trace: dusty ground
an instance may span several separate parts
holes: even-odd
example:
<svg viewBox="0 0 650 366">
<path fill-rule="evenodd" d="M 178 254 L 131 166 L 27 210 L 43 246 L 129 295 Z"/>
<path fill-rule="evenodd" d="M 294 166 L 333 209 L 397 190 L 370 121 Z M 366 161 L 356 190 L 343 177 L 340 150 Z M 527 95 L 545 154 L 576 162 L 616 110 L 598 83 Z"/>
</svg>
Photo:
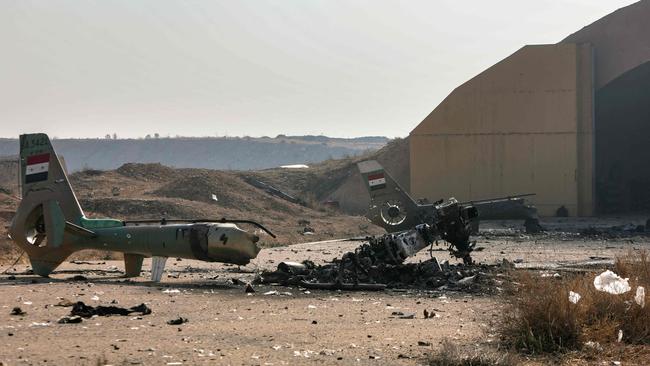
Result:
<svg viewBox="0 0 650 366">
<path fill-rule="evenodd" d="M 319 264 L 355 247 L 357 242 L 322 242 L 265 249 L 250 266 L 240 267 L 183 260 L 170 260 L 162 284 L 149 283 L 145 275 L 131 282 L 120 278 L 116 269 L 122 269 L 122 263 L 114 261 L 94 261 L 87 264 L 65 263 L 50 280 L 27 275 L 0 276 L 0 363 L 5 365 L 36 364 L 144 364 L 148 365 L 209 364 L 283 365 L 312 363 L 321 364 L 423 364 L 427 355 L 434 351 L 445 338 L 471 344 L 495 341 L 494 326 L 503 306 L 498 296 L 472 295 L 442 291 L 330 292 L 271 286 L 255 287 L 256 293 L 246 294 L 242 284 L 234 284 L 232 278 L 248 282 L 258 269 L 274 269 L 279 261 L 312 259 Z M 517 233 L 502 234 L 513 226 L 508 223 L 490 223 L 477 241 L 487 249 L 476 254 L 476 259 L 485 263 L 493 263 L 507 259 L 522 267 L 542 267 L 553 271 L 574 270 L 589 265 L 604 267 L 618 255 L 631 250 L 650 250 L 648 236 L 633 236 L 620 239 L 582 238 L 573 234 L 554 233 L 540 236 L 527 236 Z M 110 305 L 113 299 L 126 308 L 145 302 L 153 311 L 151 315 L 101 317 L 89 319 L 80 324 L 56 324 L 59 318 L 70 313 L 70 308 L 54 306 L 63 298 L 92 305 Z M 574 230 L 578 227 L 616 224 L 615 218 L 601 222 L 577 222 L 573 220 L 554 220 L 545 223 L 557 230 Z M 189 323 L 168 326 L 167 321 L 179 316 L 189 318 Z M 22 316 L 8 315 L 16 305 L 27 313 Z M 435 312 L 440 317 L 423 319 L 424 309 Z M 401 319 L 392 313 L 416 314 L 414 319 Z M 84 281 L 71 281 L 70 277 L 82 274 L 88 278 Z M 445 251 L 433 251 L 441 259 L 449 258 Z M 430 253 L 420 253 L 414 260 L 426 260 Z M 21 264 L 16 270 L 23 273 L 27 266 Z M 625 218 L 622 223 L 637 220 Z"/>
</svg>

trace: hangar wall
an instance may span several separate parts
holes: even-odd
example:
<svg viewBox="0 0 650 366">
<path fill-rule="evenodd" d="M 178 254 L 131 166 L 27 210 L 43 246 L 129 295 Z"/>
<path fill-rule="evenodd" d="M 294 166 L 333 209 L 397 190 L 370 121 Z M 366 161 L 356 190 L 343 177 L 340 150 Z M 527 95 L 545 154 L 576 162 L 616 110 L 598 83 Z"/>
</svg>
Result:
<svg viewBox="0 0 650 366">
<path fill-rule="evenodd" d="M 432 201 L 445 197 L 454 196 L 460 200 L 474 200 L 516 194 L 537 193 L 531 200 L 538 208 L 541 215 L 552 215 L 561 204 L 568 208 L 571 215 L 593 215 L 593 58 L 590 44 L 566 44 L 526 46 L 456 89 L 410 133 L 411 192 L 414 197 L 425 197 Z"/>
</svg>

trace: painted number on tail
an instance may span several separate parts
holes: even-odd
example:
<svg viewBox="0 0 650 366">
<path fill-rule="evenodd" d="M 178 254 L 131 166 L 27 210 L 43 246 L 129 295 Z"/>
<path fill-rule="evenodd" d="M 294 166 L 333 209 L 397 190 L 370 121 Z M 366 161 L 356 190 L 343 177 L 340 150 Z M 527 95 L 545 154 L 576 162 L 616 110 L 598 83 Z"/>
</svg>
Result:
<svg viewBox="0 0 650 366">
<path fill-rule="evenodd" d="M 48 176 L 50 156 L 49 152 L 44 154 L 32 155 L 27 158 L 26 165 L 26 170 L 25 175 L 26 183 L 31 183 L 43 181 L 47 180 Z"/>
<path fill-rule="evenodd" d="M 386 180 L 383 172 L 373 172 L 375 173 L 370 173 L 368 176 L 368 182 L 370 190 L 373 190 L 382 189 L 386 187 Z"/>
</svg>

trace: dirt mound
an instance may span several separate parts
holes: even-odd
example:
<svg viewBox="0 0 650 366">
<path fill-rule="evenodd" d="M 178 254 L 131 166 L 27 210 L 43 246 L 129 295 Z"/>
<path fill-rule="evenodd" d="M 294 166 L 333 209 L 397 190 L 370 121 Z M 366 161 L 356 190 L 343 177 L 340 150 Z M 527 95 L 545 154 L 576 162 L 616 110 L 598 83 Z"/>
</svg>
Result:
<svg viewBox="0 0 650 366">
<path fill-rule="evenodd" d="M 255 220 L 270 228 L 279 238 L 264 238 L 264 245 L 273 246 L 308 241 L 314 241 L 363 235 L 374 234 L 381 230 L 373 225 L 369 225 L 365 218 L 338 214 L 325 210 L 315 210 L 295 204 L 274 196 L 245 182 L 239 173 L 204 169 L 175 169 L 154 164 L 128 164 L 115 171 L 106 171 L 100 174 L 73 173 L 71 181 L 84 209 L 89 217 L 111 217 L 121 219 L 159 219 L 163 217 L 186 219 L 218 219 L 222 218 Z M 303 221 L 310 222 L 314 232 L 305 235 Z M 212 193 L 217 197 L 216 202 L 212 198 Z"/>
<path fill-rule="evenodd" d="M 407 192 L 410 188 L 409 148 L 408 139 L 394 139 L 383 148 L 375 152 L 356 157 L 336 160 L 330 160 L 314 165 L 307 169 L 272 169 L 256 172 L 240 174 L 249 176 L 287 192 L 307 202 L 337 201 L 342 211 L 352 215 L 365 214 L 369 205 L 369 196 L 356 166 L 357 162 L 373 159 L 378 160 L 391 175 Z"/>
<path fill-rule="evenodd" d="M 96 199 L 81 199 L 80 203 L 85 210 L 98 215 L 104 215 L 109 217 L 135 219 L 159 219 L 163 217 L 170 218 L 191 218 L 201 216 L 202 212 L 193 207 L 190 203 L 175 201 L 151 200 L 139 199 L 101 198 Z"/>
<path fill-rule="evenodd" d="M 179 177 L 163 185 L 151 192 L 151 195 L 163 197 L 174 198 L 209 204 L 216 208 L 232 209 L 240 212 L 261 211 L 278 212 L 300 216 L 303 210 L 301 206 L 271 195 L 244 182 L 239 175 L 228 172 L 192 169 L 183 169 L 179 171 Z"/>
<path fill-rule="evenodd" d="M 18 174 L 19 162 L 17 158 L 5 158 L 0 160 L 0 192 L 7 194 L 15 193 L 18 192 Z"/>
<path fill-rule="evenodd" d="M 218 182 L 212 180 L 205 174 L 195 174 L 178 178 L 164 185 L 152 193 L 159 196 L 174 198 L 180 198 L 193 201 L 214 202 L 213 195 L 222 203 L 226 203 L 225 195 L 221 194 L 217 197 L 217 193 L 225 192 L 223 188 Z"/>
<path fill-rule="evenodd" d="M 143 164 L 135 163 L 128 163 L 119 167 L 116 172 L 126 177 L 148 181 L 161 181 L 169 179 L 176 176 L 176 170 L 158 163 Z"/>
<path fill-rule="evenodd" d="M 8 238 L 8 228 L 14 215 L 15 210 L 19 202 L 18 198 L 11 194 L 0 193 L 0 260 L 3 260 L 7 258 L 13 257 L 17 250 L 13 247 Z"/>
</svg>

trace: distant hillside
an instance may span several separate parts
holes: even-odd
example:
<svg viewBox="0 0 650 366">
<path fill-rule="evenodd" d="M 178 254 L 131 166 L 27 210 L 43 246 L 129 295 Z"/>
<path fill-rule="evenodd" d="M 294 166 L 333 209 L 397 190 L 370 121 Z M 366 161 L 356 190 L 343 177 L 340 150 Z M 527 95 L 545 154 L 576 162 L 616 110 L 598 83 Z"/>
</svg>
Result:
<svg viewBox="0 0 650 366">
<path fill-rule="evenodd" d="M 406 191 L 410 191 L 410 179 L 409 146 L 408 138 L 402 139 L 397 138 L 391 141 L 380 150 L 349 158 L 325 161 L 311 166 L 307 169 L 273 169 L 251 172 L 241 172 L 242 176 L 254 178 L 274 186 L 304 200 L 329 201 L 336 201 L 343 212 L 350 214 L 363 214 L 367 211 L 370 201 L 369 194 L 355 164 L 362 160 L 374 159 L 381 163 L 387 171 Z"/>
<path fill-rule="evenodd" d="M 54 139 L 53 144 L 59 154 L 64 156 L 69 171 L 77 171 L 87 168 L 106 170 L 114 169 L 126 163 L 160 163 L 167 166 L 183 168 L 203 168 L 225 170 L 250 170 L 271 168 L 291 164 L 312 164 L 327 160 L 359 155 L 366 152 L 378 150 L 386 144 L 388 139 L 384 137 L 363 137 L 347 139 L 322 136 L 288 136 L 280 135 L 274 138 L 265 137 L 259 138 L 238 137 L 232 138 L 159 138 L 137 139 Z M 0 139 L 0 157 L 16 155 L 18 151 L 18 139 Z"/>
</svg>

